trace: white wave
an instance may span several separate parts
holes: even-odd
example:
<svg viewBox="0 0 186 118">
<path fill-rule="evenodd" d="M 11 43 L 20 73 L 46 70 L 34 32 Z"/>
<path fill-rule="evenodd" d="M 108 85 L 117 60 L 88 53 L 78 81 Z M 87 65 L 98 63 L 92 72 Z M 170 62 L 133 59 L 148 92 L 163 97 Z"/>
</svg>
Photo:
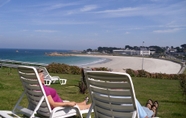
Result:
<svg viewBox="0 0 186 118">
<path fill-rule="evenodd" d="M 103 58 L 92 62 L 81 64 L 77 64 L 77 66 L 83 67 L 84 66 L 93 65 L 94 64 L 103 63 L 109 60 L 107 59 Z"/>
</svg>

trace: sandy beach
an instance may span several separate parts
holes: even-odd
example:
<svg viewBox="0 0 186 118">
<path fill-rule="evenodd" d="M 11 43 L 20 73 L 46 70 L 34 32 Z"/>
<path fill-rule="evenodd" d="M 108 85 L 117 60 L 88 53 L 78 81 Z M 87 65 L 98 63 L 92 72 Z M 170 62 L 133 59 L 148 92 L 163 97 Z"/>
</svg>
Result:
<svg viewBox="0 0 186 118">
<path fill-rule="evenodd" d="M 117 71 L 122 72 L 126 69 L 141 70 L 142 68 L 146 71 L 150 72 L 151 73 L 161 73 L 172 74 L 176 74 L 180 71 L 181 67 L 181 65 L 177 63 L 171 62 L 173 61 L 168 61 L 159 59 L 149 58 L 135 57 L 117 56 L 109 56 L 103 55 L 105 56 L 97 55 L 75 55 L 78 56 L 84 56 L 97 57 L 110 59 L 111 60 L 103 63 L 96 64 L 85 66 L 83 67 L 92 67 L 90 68 L 97 67 L 106 67 L 113 70 L 113 71 Z"/>
</svg>

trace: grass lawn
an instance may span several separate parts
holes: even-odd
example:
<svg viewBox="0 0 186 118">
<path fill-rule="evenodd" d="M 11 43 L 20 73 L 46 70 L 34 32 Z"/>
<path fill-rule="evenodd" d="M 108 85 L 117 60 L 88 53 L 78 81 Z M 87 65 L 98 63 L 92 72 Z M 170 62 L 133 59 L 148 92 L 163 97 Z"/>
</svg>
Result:
<svg viewBox="0 0 186 118">
<path fill-rule="evenodd" d="M 141 78 L 133 78 L 133 81 L 135 89 L 137 99 L 139 100 L 142 105 L 145 105 L 147 100 L 149 99 L 156 100 L 159 102 L 158 116 L 160 117 L 169 118 L 186 118 L 186 103 L 185 103 L 183 98 L 178 80 L 165 80 L 161 79 Z M 12 110 L 12 109 L 20 96 L 23 90 L 18 74 L 16 69 L 4 68 L 0 68 L 0 110 Z M 61 77 L 62 78 L 66 78 L 67 80 L 67 84 L 65 85 L 56 84 L 52 84 L 51 87 L 56 88 L 59 94 L 62 98 L 62 99 L 67 100 L 79 102 L 83 100 L 89 94 L 80 94 L 77 86 L 79 81 L 80 81 L 81 76 L 79 75 L 56 74 L 55 74 L 50 74 L 53 75 L 57 75 Z M 26 100 L 21 103 L 26 105 Z"/>
</svg>

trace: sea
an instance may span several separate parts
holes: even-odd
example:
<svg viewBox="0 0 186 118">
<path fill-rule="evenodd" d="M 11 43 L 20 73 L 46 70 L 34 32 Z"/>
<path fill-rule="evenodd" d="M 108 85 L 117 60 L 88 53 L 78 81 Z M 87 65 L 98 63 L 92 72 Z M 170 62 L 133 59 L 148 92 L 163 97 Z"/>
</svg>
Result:
<svg viewBox="0 0 186 118">
<path fill-rule="evenodd" d="M 60 50 L 42 49 L 0 49 L 0 60 L 7 60 L 20 61 L 32 63 L 40 63 L 47 64 L 56 63 L 60 63 L 77 66 L 81 67 L 90 65 L 100 63 L 107 61 L 105 58 L 92 57 L 80 56 L 51 56 L 45 55 L 53 52 L 64 53 L 72 53 L 72 51 L 70 50 Z"/>
</svg>

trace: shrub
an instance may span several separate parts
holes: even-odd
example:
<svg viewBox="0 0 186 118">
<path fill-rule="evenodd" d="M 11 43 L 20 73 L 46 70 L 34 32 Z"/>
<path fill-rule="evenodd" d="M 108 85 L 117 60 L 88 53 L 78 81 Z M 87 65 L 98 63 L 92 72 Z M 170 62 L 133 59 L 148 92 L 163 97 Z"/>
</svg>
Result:
<svg viewBox="0 0 186 118">
<path fill-rule="evenodd" d="M 139 72 L 138 77 L 149 77 L 150 75 L 151 74 L 144 70 L 138 70 L 138 74 Z"/>
<path fill-rule="evenodd" d="M 54 73 L 68 74 L 72 74 L 77 75 L 81 74 L 81 68 L 80 68 L 77 66 L 71 66 L 66 64 L 56 63 L 52 63 L 50 64 L 46 67 L 49 72 Z M 98 68 L 93 68 L 93 70 L 102 71 L 109 71 L 109 69 L 105 67 L 96 67 Z"/>
<path fill-rule="evenodd" d="M 134 75 L 136 78 L 139 74 L 138 70 L 134 70 Z"/>
<path fill-rule="evenodd" d="M 175 74 L 170 74 L 169 76 L 169 80 L 170 78 L 171 80 L 175 78 L 174 75 Z"/>
<path fill-rule="evenodd" d="M 80 74 L 80 68 L 76 66 L 71 66 L 66 64 L 56 63 L 52 63 L 50 64 L 46 67 L 49 72 L 54 73 L 69 74 Z"/>
<path fill-rule="evenodd" d="M 138 70 L 136 73 L 134 70 L 130 69 L 126 69 L 126 73 L 128 73 L 131 77 L 135 77 L 138 76 L 139 72 L 138 74 Z"/>
<path fill-rule="evenodd" d="M 81 94 L 85 94 L 87 90 L 87 87 L 83 81 L 80 81 L 78 85 L 79 91 Z"/>
<path fill-rule="evenodd" d="M 180 74 L 179 78 L 180 76 L 180 84 L 182 92 L 182 93 L 184 97 L 185 103 L 186 101 L 186 75 L 182 74 Z"/>
<path fill-rule="evenodd" d="M 81 71 L 79 67 L 75 66 L 70 66 L 70 74 L 75 74 L 76 75 L 81 73 Z"/>
<path fill-rule="evenodd" d="M 180 80 L 181 79 L 180 76 L 182 75 L 178 74 L 172 74 L 158 73 L 150 73 L 144 70 L 138 70 L 126 69 L 126 73 L 127 73 L 132 77 L 136 76 L 134 77 L 139 77 L 154 78 L 164 79 L 175 80 Z"/>
</svg>

